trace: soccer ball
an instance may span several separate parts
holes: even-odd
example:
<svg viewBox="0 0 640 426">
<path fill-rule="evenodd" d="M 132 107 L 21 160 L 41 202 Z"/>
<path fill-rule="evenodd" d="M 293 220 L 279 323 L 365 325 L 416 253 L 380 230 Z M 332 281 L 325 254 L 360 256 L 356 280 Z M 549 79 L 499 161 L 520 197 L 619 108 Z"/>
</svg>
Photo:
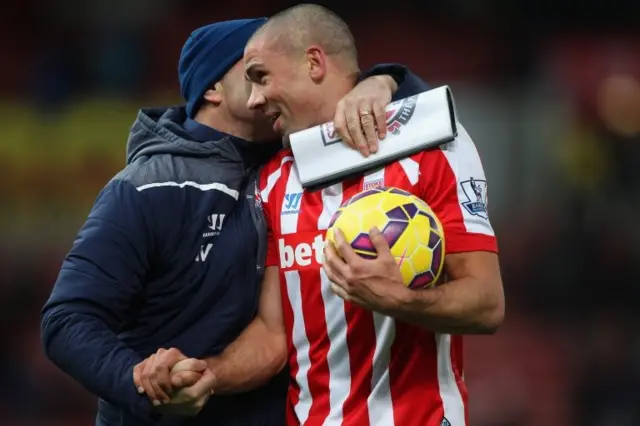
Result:
<svg viewBox="0 0 640 426">
<path fill-rule="evenodd" d="M 338 209 L 331 219 L 326 238 L 329 243 L 335 244 L 335 229 L 340 229 L 356 253 L 367 259 L 377 258 L 377 254 L 369 238 L 369 230 L 374 227 L 379 229 L 389 245 L 392 253 L 398 263 L 405 285 L 412 289 L 420 289 L 434 286 L 442 273 L 445 253 L 445 242 L 443 229 L 439 220 L 429 206 L 421 199 L 405 191 L 395 188 L 380 187 L 359 193 L 348 200 Z"/>
</svg>

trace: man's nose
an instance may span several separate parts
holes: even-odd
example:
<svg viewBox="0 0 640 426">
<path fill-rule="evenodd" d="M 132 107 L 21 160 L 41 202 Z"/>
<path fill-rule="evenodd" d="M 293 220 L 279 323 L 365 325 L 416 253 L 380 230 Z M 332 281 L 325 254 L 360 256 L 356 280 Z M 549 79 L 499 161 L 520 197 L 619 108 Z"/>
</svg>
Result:
<svg viewBox="0 0 640 426">
<path fill-rule="evenodd" d="M 262 92 L 253 85 L 252 86 L 251 93 L 249 98 L 247 102 L 247 107 L 251 110 L 259 109 L 266 104 L 266 100 Z"/>
</svg>

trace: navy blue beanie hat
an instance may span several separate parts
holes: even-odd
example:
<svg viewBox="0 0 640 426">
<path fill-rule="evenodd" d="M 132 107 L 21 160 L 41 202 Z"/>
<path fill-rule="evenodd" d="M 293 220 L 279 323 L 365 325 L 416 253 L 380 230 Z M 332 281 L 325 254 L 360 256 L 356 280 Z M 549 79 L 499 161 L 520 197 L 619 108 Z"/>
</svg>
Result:
<svg viewBox="0 0 640 426">
<path fill-rule="evenodd" d="M 219 22 L 199 28 L 192 32 L 182 49 L 179 61 L 178 69 L 181 92 L 187 104 L 186 109 L 188 117 L 193 118 L 200 107 L 204 93 L 215 83 L 219 81 L 243 56 L 245 46 L 256 30 L 266 22 L 266 18 L 259 18 L 255 19 L 245 19 Z"/>
</svg>

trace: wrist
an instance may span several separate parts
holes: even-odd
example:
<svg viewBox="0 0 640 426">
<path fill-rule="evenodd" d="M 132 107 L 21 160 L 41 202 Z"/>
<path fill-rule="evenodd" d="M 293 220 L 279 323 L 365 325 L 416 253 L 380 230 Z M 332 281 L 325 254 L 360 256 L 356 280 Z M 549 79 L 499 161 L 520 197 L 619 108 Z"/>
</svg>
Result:
<svg viewBox="0 0 640 426">
<path fill-rule="evenodd" d="M 402 286 L 397 294 L 394 309 L 399 317 L 405 317 L 408 321 L 416 317 L 420 317 L 429 312 L 431 306 L 434 304 L 437 297 L 437 289 L 431 289 L 415 290 Z"/>
<path fill-rule="evenodd" d="M 392 76 L 388 75 L 377 75 L 377 76 L 372 77 L 377 79 L 382 85 L 390 91 L 391 96 L 393 96 L 398 89 L 398 84 L 394 78 Z"/>
<path fill-rule="evenodd" d="M 215 374 L 220 369 L 221 359 L 220 361 L 220 356 L 216 356 L 212 357 L 204 358 L 207 364 L 207 368 L 212 372 Z"/>
</svg>

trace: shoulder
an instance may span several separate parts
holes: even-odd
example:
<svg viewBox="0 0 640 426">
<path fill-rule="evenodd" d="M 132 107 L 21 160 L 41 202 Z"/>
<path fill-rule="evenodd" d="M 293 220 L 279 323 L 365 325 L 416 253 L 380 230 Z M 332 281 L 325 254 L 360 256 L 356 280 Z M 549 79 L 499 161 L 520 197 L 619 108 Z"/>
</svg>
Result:
<svg viewBox="0 0 640 426">
<path fill-rule="evenodd" d="M 430 173 L 436 172 L 443 167 L 448 167 L 457 171 L 460 168 L 474 168 L 481 167 L 481 163 L 479 154 L 475 144 L 470 135 L 462 125 L 458 122 L 458 135 L 453 141 L 446 143 L 435 148 L 423 151 L 410 157 L 422 166 L 420 171 Z"/>
<path fill-rule="evenodd" d="M 140 159 L 130 164 L 113 178 L 113 180 L 126 182 L 146 197 L 181 197 L 191 189 L 209 193 L 213 191 L 238 200 L 240 187 L 244 174 L 241 168 L 231 166 L 226 162 L 218 161 L 214 158 L 185 157 L 168 154 L 163 154 Z"/>
<path fill-rule="evenodd" d="M 113 178 L 113 180 L 126 182 L 138 189 L 143 189 L 162 182 L 175 182 L 183 180 L 192 180 L 193 176 L 187 176 L 184 172 L 187 168 L 184 159 L 168 154 L 162 154 L 149 157 L 142 157 L 129 164 Z"/>
</svg>

